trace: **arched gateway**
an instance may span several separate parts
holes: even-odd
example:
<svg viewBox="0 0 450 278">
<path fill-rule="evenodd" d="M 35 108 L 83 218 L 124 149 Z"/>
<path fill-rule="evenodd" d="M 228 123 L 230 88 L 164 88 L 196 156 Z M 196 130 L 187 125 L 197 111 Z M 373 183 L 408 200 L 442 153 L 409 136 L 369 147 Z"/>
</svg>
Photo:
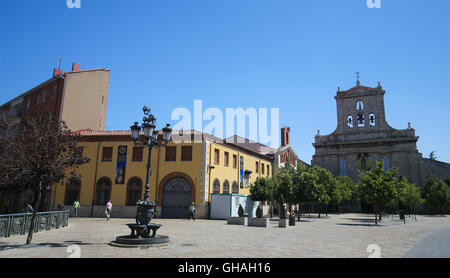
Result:
<svg viewBox="0 0 450 278">
<path fill-rule="evenodd" d="M 191 187 L 188 181 L 185 178 L 177 176 L 170 179 L 165 183 L 162 194 L 162 218 L 187 218 L 189 206 L 191 201 Z"/>
</svg>

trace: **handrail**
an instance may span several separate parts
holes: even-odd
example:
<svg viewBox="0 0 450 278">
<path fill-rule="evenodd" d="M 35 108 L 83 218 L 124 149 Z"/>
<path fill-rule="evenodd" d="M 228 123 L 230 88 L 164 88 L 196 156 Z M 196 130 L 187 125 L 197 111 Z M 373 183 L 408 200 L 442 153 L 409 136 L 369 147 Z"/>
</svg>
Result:
<svg viewBox="0 0 450 278">
<path fill-rule="evenodd" d="M 31 224 L 32 213 L 18 213 L 12 214 L 0 215 L 0 237 L 8 237 L 16 235 L 23 235 L 27 233 Z M 34 232 L 46 231 L 68 226 L 69 215 L 70 211 L 66 210 L 67 211 L 59 211 L 37 212 L 35 220 Z"/>
</svg>

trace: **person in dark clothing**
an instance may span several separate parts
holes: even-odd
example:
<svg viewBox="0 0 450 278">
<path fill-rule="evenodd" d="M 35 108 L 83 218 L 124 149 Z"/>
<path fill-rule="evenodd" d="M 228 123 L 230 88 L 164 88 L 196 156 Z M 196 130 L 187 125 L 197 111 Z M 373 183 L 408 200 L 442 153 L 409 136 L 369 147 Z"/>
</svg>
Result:
<svg viewBox="0 0 450 278">
<path fill-rule="evenodd" d="M 188 219 L 189 221 L 192 217 L 193 220 L 195 220 L 195 204 L 193 201 L 189 207 L 189 214 Z"/>
<path fill-rule="evenodd" d="M 25 212 L 28 213 L 33 213 L 34 211 L 34 210 L 30 204 L 28 203 L 25 209 Z"/>
</svg>

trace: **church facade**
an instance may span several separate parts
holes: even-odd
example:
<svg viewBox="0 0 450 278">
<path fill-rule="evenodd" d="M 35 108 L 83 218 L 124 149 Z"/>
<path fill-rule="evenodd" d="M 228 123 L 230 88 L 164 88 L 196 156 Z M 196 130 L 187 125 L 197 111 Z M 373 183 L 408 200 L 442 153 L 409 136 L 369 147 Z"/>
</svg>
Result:
<svg viewBox="0 0 450 278">
<path fill-rule="evenodd" d="M 409 123 L 407 128 L 401 130 L 393 128 L 388 124 L 385 115 L 384 97 L 385 93 L 380 83 L 375 88 L 363 86 L 358 81 L 355 87 L 345 91 L 339 89 L 335 97 L 337 105 L 337 129 L 329 135 L 321 135 L 319 131 L 313 144 L 315 148 L 315 153 L 312 159 L 312 165 L 321 166 L 329 170 L 336 176 L 348 176 L 357 183 L 360 172 L 373 169 L 378 161 L 384 161 L 384 166 L 386 170 L 392 167 L 396 167 L 401 175 L 407 177 L 409 181 L 418 185 L 424 184 L 429 177 L 436 176 L 450 184 L 450 164 L 423 158 L 416 145 L 419 138 Z"/>
</svg>

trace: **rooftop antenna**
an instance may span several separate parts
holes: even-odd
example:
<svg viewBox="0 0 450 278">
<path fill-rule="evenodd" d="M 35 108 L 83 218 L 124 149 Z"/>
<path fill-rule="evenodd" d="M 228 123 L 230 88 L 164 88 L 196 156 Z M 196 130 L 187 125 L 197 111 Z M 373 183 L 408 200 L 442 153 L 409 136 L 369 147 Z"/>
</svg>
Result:
<svg viewBox="0 0 450 278">
<path fill-rule="evenodd" d="M 60 71 L 61 67 L 62 58 L 59 58 L 58 61 L 58 68 Z"/>
</svg>

